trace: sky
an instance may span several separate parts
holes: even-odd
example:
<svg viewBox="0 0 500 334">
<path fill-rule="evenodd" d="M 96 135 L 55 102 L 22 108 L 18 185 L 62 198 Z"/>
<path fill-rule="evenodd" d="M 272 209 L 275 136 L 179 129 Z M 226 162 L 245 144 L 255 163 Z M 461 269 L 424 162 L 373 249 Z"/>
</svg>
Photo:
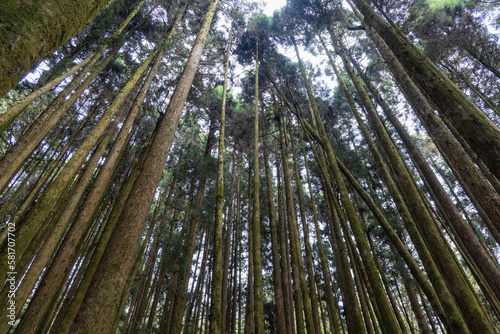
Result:
<svg viewBox="0 0 500 334">
<path fill-rule="evenodd" d="M 265 4 L 264 9 L 264 13 L 269 16 L 272 16 L 273 12 L 278 9 L 286 5 L 286 0 L 267 0 L 269 1 L 264 1 Z"/>
</svg>

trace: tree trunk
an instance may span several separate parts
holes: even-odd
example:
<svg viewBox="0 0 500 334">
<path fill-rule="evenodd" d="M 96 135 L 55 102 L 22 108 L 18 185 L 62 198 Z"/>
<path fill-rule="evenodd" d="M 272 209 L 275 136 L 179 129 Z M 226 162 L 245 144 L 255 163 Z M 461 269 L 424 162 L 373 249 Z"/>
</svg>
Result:
<svg viewBox="0 0 500 334">
<path fill-rule="evenodd" d="M 372 298 L 376 301 L 381 313 L 385 315 L 382 319 L 378 319 L 382 326 L 387 332 L 394 333 L 400 333 L 400 329 L 386 296 L 372 256 L 371 256 L 366 239 L 361 229 L 360 223 L 358 219 L 344 182 L 329 141 L 324 142 L 328 145 L 326 152 L 328 156 L 328 162 L 332 169 L 335 182 L 341 196 L 341 200 L 350 223 L 352 232 L 356 240 L 357 245 L 360 249 L 360 254 L 368 276 L 372 280 L 373 294 Z M 299 56 L 297 47 L 295 47 L 301 68 L 302 76 L 306 86 L 309 101 L 312 107 L 317 125 L 321 122 L 310 84 Z M 326 130 L 324 136 L 326 140 Z M 320 131 L 323 132 L 322 127 Z"/>
<path fill-rule="evenodd" d="M 217 170 L 216 191 L 216 205 L 214 225 L 214 243 L 212 260 L 213 264 L 211 295 L 211 309 L 210 334 L 217 334 L 224 333 L 225 322 L 227 294 L 227 272 L 228 268 L 225 265 L 227 257 L 227 263 L 229 263 L 229 251 L 226 249 L 226 255 L 223 260 L 222 240 L 223 224 L 224 174 L 224 154 L 225 126 L 226 94 L 227 96 L 227 79 L 229 67 L 229 58 L 231 51 L 232 36 L 230 33 L 225 65 L 220 122 Z M 230 236 L 231 222 L 228 220 L 228 235 Z M 225 245 L 230 245 L 228 237 Z M 223 279 L 224 274 L 225 280 Z"/>
<path fill-rule="evenodd" d="M 104 45 L 99 48 L 99 50 L 72 67 L 64 73 L 52 79 L 41 87 L 37 89 L 0 116 L 0 132 L 1 132 L 14 121 L 15 118 L 33 101 L 56 86 L 70 75 L 89 63 L 95 63 L 112 42 L 117 39 L 123 30 L 137 13 L 141 7 L 145 0 L 141 0 L 135 7 L 135 8 L 129 15 L 124 22 L 121 23 L 119 27 L 107 41 Z M 86 73 L 88 70 L 83 69 L 82 72 Z"/>
<path fill-rule="evenodd" d="M 93 58 L 73 79 L 50 104 L 22 134 L 17 140 L 15 144 L 10 147 L 0 160 L 0 191 L 3 191 L 11 179 L 17 172 L 25 161 L 32 153 L 37 146 L 55 125 L 64 114 L 75 102 L 113 58 L 119 48 L 115 48 L 105 59 L 101 64 L 96 67 L 84 80 L 80 85 L 80 82 L 96 62 L 100 59 L 100 55 Z M 70 98 L 66 97 L 78 86 Z"/>
<path fill-rule="evenodd" d="M 282 274 L 282 283 L 284 307 L 285 315 L 286 319 L 287 333 L 295 333 L 295 328 L 293 300 L 291 294 L 290 295 L 291 288 L 290 269 L 288 264 L 289 254 L 287 250 L 287 242 L 285 226 L 285 217 L 283 204 L 282 183 L 280 179 L 280 159 L 276 159 L 277 178 L 278 198 L 278 239 L 280 247 L 279 249 L 280 253 L 280 266 Z"/>
<path fill-rule="evenodd" d="M 299 256 L 301 261 L 300 247 L 300 243 L 298 239 L 298 233 L 294 233 L 294 228 L 297 229 L 296 224 L 295 209 L 293 201 L 293 191 L 291 185 L 291 179 L 288 164 L 287 145 L 284 132 L 284 122 L 280 118 L 280 134 L 281 152 L 283 175 L 285 190 L 286 206 L 288 229 L 290 241 L 291 269 L 293 277 L 293 288 L 294 294 L 293 296 L 295 304 L 296 324 L 297 333 L 301 334 L 305 333 L 304 322 L 304 317 L 303 292 L 301 285 L 301 275 L 299 272 Z M 309 324 L 308 328 L 312 327 L 312 316 L 310 312 L 306 320 L 306 324 Z M 305 276 L 303 281 L 305 282 Z"/>
<path fill-rule="evenodd" d="M 273 279 L 275 298 L 275 306 L 277 329 L 278 333 L 291 334 L 291 332 L 287 332 L 284 304 L 283 295 L 282 278 L 280 266 L 278 236 L 278 234 L 275 213 L 275 207 L 273 198 L 272 177 L 269 165 L 269 159 L 268 154 L 269 144 L 268 141 L 264 147 L 264 161 L 266 177 L 266 188 L 268 196 L 268 200 L 269 220 L 271 236 L 271 247 L 273 271 Z"/>
<path fill-rule="evenodd" d="M 491 328 L 486 317 L 477 301 L 468 287 L 467 279 L 462 274 L 459 267 L 455 265 L 454 257 L 452 253 L 448 252 L 445 239 L 441 238 L 434 220 L 426 208 L 422 200 L 413 180 L 409 174 L 405 165 L 392 141 L 388 135 L 366 93 L 354 73 L 352 68 L 344 55 L 342 54 L 345 67 L 349 73 L 367 112 L 368 119 L 381 143 L 384 150 L 388 157 L 389 164 L 407 200 L 409 209 L 413 215 L 429 250 L 435 259 L 440 258 L 442 259 L 436 263 L 440 270 L 459 306 L 464 314 L 464 319 L 470 326 L 484 329 L 487 333 Z M 372 141 L 366 129 L 365 131 L 365 139 Z M 356 116 L 362 127 L 364 126 L 359 115 Z M 384 168 L 382 161 L 378 167 Z M 387 174 L 386 181 L 390 179 L 390 175 Z"/>
<path fill-rule="evenodd" d="M 211 2 L 201 28 L 198 34 L 187 63 L 171 98 L 164 117 L 152 139 L 151 146 L 140 173 L 127 200 L 117 225 L 114 230 L 106 251 L 93 278 L 81 307 L 76 317 L 71 330 L 75 333 L 82 333 L 90 330 L 106 333 L 114 329 L 115 323 L 111 324 L 109 320 L 117 311 L 117 303 L 126 284 L 125 278 L 129 276 L 132 268 L 129 258 L 134 257 L 156 188 L 162 176 L 164 163 L 169 152 L 182 111 L 201 57 L 218 1 L 216 0 Z"/>
<path fill-rule="evenodd" d="M 488 254 L 472 230 L 464 220 L 456 207 L 441 184 L 418 148 L 397 118 L 384 101 L 369 79 L 362 73 L 361 75 L 365 83 L 372 93 L 380 106 L 391 123 L 395 128 L 408 150 L 421 176 L 429 185 L 438 205 L 445 218 L 447 223 L 451 225 L 457 236 L 463 242 L 465 247 L 474 259 L 474 263 L 480 268 L 482 274 L 487 278 L 487 282 L 495 293 L 498 299 L 500 296 L 500 270 L 493 261 L 490 254 Z"/>
<path fill-rule="evenodd" d="M 7 1 L 2 3 L 0 7 L 0 21 L 4 23 L 0 29 L 0 52 L 1 56 L 0 77 L 0 96 L 2 97 L 20 81 L 28 72 L 32 70 L 43 60 L 61 46 L 102 10 L 114 0 L 97 0 L 91 2 L 80 0 L 63 6 L 58 1 L 49 1 L 41 3 L 30 1 L 19 2 L 15 1 Z"/>
<path fill-rule="evenodd" d="M 252 227 L 254 274 L 253 278 L 254 292 L 254 300 L 255 334 L 264 334 L 264 319 L 262 280 L 262 259 L 261 248 L 262 244 L 260 231 L 261 227 L 260 218 L 260 178 L 259 155 L 259 81 L 259 65 L 258 42 L 257 40 L 256 50 L 255 73 L 255 87 L 254 110 L 254 131 L 253 154 L 253 180 Z"/>
<path fill-rule="evenodd" d="M 363 0 L 353 0 L 364 17 L 366 29 L 374 29 L 384 40 L 412 78 L 426 93 L 438 108 L 441 114 L 449 120 L 496 177 L 500 179 L 500 131 L 474 103 L 449 80 L 446 75 L 423 54 L 410 40 L 388 24 Z"/>
<path fill-rule="evenodd" d="M 307 280 L 308 278 L 310 300 L 314 329 L 317 334 L 321 333 L 321 328 L 318 310 L 319 312 L 318 301 L 313 264 L 312 251 L 310 242 L 308 221 L 307 223 L 304 202 L 304 197 L 296 154 L 294 140 L 291 140 L 292 159 L 293 159 L 294 168 L 299 208 L 304 237 L 304 243 L 306 256 Z"/>
<path fill-rule="evenodd" d="M 26 222 L 19 231 L 16 246 L 18 247 L 16 255 L 19 258 L 39 229 L 47 217 L 55 213 L 51 209 L 73 180 L 78 170 L 116 113 L 128 94 L 148 67 L 156 52 L 152 52 L 139 68 L 120 93 L 103 115 L 71 158 L 66 164 L 64 168 L 54 181 L 38 200 L 35 206 L 29 212 L 25 220 Z M 12 220 L 17 223 L 21 217 L 17 216 Z M 0 258 L 6 256 L 5 248 Z M 0 264 L 1 269 L 3 264 Z"/>
<path fill-rule="evenodd" d="M 307 179 L 310 199 L 312 208 L 313 218 L 316 233 L 316 237 L 318 245 L 318 249 L 325 287 L 326 302 L 328 310 L 330 325 L 334 334 L 340 334 L 340 321 L 337 315 L 336 303 L 333 295 L 332 284 L 328 270 L 326 257 L 319 225 L 315 201 L 309 171 L 309 169 L 305 147 L 303 139 L 303 133 L 301 128 L 300 133 L 300 138 L 303 154 Z"/>
</svg>

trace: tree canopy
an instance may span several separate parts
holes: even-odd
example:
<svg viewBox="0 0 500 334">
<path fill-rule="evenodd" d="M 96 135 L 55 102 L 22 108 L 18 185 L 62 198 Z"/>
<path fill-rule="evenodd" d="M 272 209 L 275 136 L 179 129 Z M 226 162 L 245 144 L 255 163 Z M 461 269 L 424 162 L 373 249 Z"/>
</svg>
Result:
<svg viewBox="0 0 500 334">
<path fill-rule="evenodd" d="M 291 0 L 268 16 L 261 2 L 204 0 L 107 0 L 62 2 L 49 0 L 43 2 L 4 0 L 0 10 L 0 333 L 242 333 L 331 334 L 500 333 L 500 92 L 500 2 L 473 0 Z"/>
</svg>

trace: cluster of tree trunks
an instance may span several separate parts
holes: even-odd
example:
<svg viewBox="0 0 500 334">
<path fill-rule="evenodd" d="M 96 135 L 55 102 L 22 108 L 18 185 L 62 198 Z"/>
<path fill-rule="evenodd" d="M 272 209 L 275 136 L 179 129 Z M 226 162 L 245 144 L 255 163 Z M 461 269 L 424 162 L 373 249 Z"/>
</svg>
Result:
<svg viewBox="0 0 500 334">
<path fill-rule="evenodd" d="M 434 63 L 383 10 L 363 0 L 348 0 L 350 10 L 335 0 L 292 1 L 272 18 L 256 13 L 245 26 L 241 15 L 246 9 L 232 2 L 204 1 L 169 1 L 160 5 L 147 1 L 74 1 L 70 4 L 52 0 L 40 4 L 30 1 L 6 1 L 0 5 L 0 96 L 0 150 L 0 257 L 0 334 L 15 333 L 205 333 L 308 333 L 497 333 L 500 328 L 500 137 L 499 120 L 483 109 L 482 105 L 498 113 L 497 103 L 464 73 L 451 70 L 449 62 Z M 316 84 L 314 73 L 303 60 L 303 44 L 311 43 L 329 59 L 327 65 L 337 81 L 332 107 Z M 391 95 L 401 98 L 429 137 L 423 146 L 403 123 Z M 495 51 L 481 53 L 471 44 L 462 42 L 457 49 L 473 58 L 498 82 Z M 241 82 L 242 92 L 235 97 L 229 87 L 234 84 L 233 59 L 252 68 Z M 36 84 L 19 81 L 45 59 L 56 63 Z M 99 16 L 81 31 L 97 14 L 121 17 L 110 32 L 98 25 Z M 227 40 L 214 23 L 221 16 L 232 25 Z M 296 63 L 278 53 L 278 43 L 294 48 Z M 371 64 L 367 68 L 361 58 L 369 54 Z M 473 92 L 461 90 L 457 78 Z M 339 125 L 341 117 L 353 123 Z M 95 38 L 91 29 L 102 30 Z M 351 45 L 355 37 L 361 46 Z"/>
</svg>

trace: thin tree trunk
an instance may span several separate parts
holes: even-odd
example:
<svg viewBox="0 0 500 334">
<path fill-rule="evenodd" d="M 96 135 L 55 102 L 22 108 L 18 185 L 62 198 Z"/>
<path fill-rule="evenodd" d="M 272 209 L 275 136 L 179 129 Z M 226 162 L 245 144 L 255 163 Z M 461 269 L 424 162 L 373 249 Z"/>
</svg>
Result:
<svg viewBox="0 0 500 334">
<path fill-rule="evenodd" d="M 280 159 L 276 159 L 277 178 L 278 198 L 278 239 L 280 247 L 279 249 L 280 253 L 280 266 L 282 273 L 282 286 L 283 292 L 284 310 L 286 319 L 287 333 L 295 333 L 295 320 L 294 322 L 293 301 L 290 292 L 291 288 L 290 269 L 288 263 L 287 241 L 284 221 L 285 217 L 283 205 L 282 184 L 280 177 Z"/>
<path fill-rule="evenodd" d="M 92 255 L 86 254 L 91 257 L 87 267 L 79 269 L 85 273 L 81 279 L 75 294 L 72 295 L 72 299 L 70 305 L 60 310 L 56 319 L 57 329 L 60 333 L 68 333 L 75 317 L 85 296 L 100 261 L 105 251 L 111 235 L 118 221 L 119 216 L 122 211 L 136 179 L 140 171 L 140 166 L 143 164 L 149 150 L 150 144 L 144 147 L 138 160 L 132 172 L 128 177 L 126 182 L 122 187 L 118 196 L 114 203 L 113 208 L 105 223 L 104 228 L 99 238 L 97 246 Z"/>
<path fill-rule="evenodd" d="M 145 71 L 156 52 L 152 52 L 139 68 L 131 79 L 130 78 L 125 87 L 111 105 L 106 111 L 78 149 L 67 163 L 64 168 L 54 181 L 38 200 L 35 206 L 29 212 L 25 219 L 26 223 L 21 228 L 18 232 L 17 245 L 18 249 L 16 255 L 18 260 L 22 253 L 27 247 L 47 217 L 55 213 L 50 210 L 73 180 L 79 168 L 106 128 L 131 90 Z M 7 256 L 4 248 L 0 258 Z M 17 222 L 19 218 L 14 217 L 13 221 Z"/>
<path fill-rule="evenodd" d="M 361 75 L 365 83 L 372 93 L 391 123 L 393 125 L 408 149 L 412 158 L 415 163 L 422 178 L 428 182 L 439 206 L 448 223 L 452 226 L 457 237 L 463 242 L 465 247 L 474 259 L 474 263 L 481 269 L 481 273 L 487 278 L 487 282 L 495 293 L 498 299 L 500 295 L 500 271 L 490 256 L 486 251 L 472 230 L 464 220 L 456 207 L 439 181 L 420 151 L 402 125 L 387 105 L 382 99 L 379 93 L 363 72 Z"/>
<path fill-rule="evenodd" d="M 220 122 L 217 170 L 216 191 L 216 205 L 214 227 L 215 232 L 214 237 L 213 255 L 212 259 L 213 263 L 213 272 L 211 292 L 210 333 L 215 334 L 225 333 L 225 322 L 227 294 L 227 275 L 229 259 L 229 250 L 226 249 L 226 253 L 223 259 L 222 239 L 223 229 L 223 211 L 224 189 L 224 154 L 225 126 L 225 118 L 227 87 L 227 81 L 229 66 L 229 58 L 231 51 L 232 36 L 230 33 L 225 65 Z M 230 235 L 231 223 L 229 220 L 227 226 L 229 237 Z M 230 245 L 228 237 L 225 244 Z"/>
<path fill-rule="evenodd" d="M 459 269 L 455 264 L 452 253 L 448 252 L 446 245 L 446 241 L 440 237 L 433 219 L 422 201 L 414 182 L 408 172 L 396 148 L 387 133 L 367 95 L 354 73 L 346 57 L 342 54 L 345 67 L 350 74 L 352 80 L 365 107 L 370 122 L 383 146 L 385 152 L 388 156 L 389 164 L 395 176 L 399 183 L 408 203 L 408 208 L 412 213 L 420 229 L 427 246 L 434 258 L 441 258 L 436 264 L 440 270 L 459 306 L 464 314 L 464 319 L 470 326 L 478 328 L 484 328 L 488 332 L 491 328 L 480 306 L 473 296 L 473 292 L 467 289 L 468 285 L 467 280 L 461 273 Z M 357 118 L 362 127 L 362 121 L 358 114 Z M 383 162 L 378 165 L 383 168 Z M 391 177 L 387 176 L 386 182 Z"/>
<path fill-rule="evenodd" d="M 341 197 L 342 203 L 347 214 L 357 245 L 360 249 L 360 254 L 364 265 L 373 287 L 373 298 L 376 302 L 380 312 L 384 314 L 383 318 L 379 320 L 382 328 L 391 333 L 400 333 L 400 329 L 396 319 L 391 309 L 389 302 L 384 294 L 382 283 L 378 274 L 373 258 L 370 253 L 366 239 L 363 233 L 345 184 L 342 178 L 342 176 L 329 142 L 326 140 L 324 144 L 328 144 L 327 152 L 328 158 L 328 162 L 333 171 L 335 182 Z M 306 87 L 309 101 L 312 107 L 317 125 L 321 122 L 310 84 L 299 56 L 297 47 L 295 46 L 297 56 L 298 56 L 302 74 Z M 326 131 L 324 137 L 326 138 Z M 322 130 L 324 127 L 320 127 Z"/>
<path fill-rule="evenodd" d="M 412 81 L 404 69 L 402 65 L 383 41 L 370 26 L 366 26 L 367 32 L 376 45 L 379 51 L 382 55 L 391 71 L 395 80 L 435 143 L 447 157 L 465 182 L 465 183 L 492 221 L 497 231 L 500 231 L 500 223 L 497 218 L 500 216 L 500 195 L 495 192 L 484 176 L 473 163 L 467 153 L 449 131 L 440 118 L 435 114 L 434 110 Z M 496 154 L 489 150 L 492 157 Z M 465 125 L 474 121 L 465 121 Z M 493 170 L 490 171 L 496 176 Z"/>
<path fill-rule="evenodd" d="M 310 300 L 314 329 L 317 334 L 321 333 L 321 328 L 318 310 L 318 299 L 316 289 L 314 268 L 313 267 L 312 251 L 310 242 L 309 231 L 309 227 L 306 218 L 304 203 L 304 195 L 300 177 L 295 148 L 294 141 L 291 139 L 292 160 L 293 160 L 298 200 L 299 204 L 299 209 L 304 237 L 304 243 L 306 256 L 307 280 L 308 278 Z"/>
<path fill-rule="evenodd" d="M 293 278 L 293 285 L 296 319 L 297 333 L 305 333 L 304 322 L 304 313 L 308 306 L 303 304 L 306 300 L 302 294 L 307 293 L 307 284 L 305 284 L 305 292 L 303 288 L 305 281 L 305 274 L 301 278 L 300 268 L 304 271 L 303 266 L 300 247 L 300 242 L 298 239 L 297 225 L 296 221 L 295 208 L 293 198 L 293 190 L 291 184 L 291 178 L 288 163 L 288 147 L 286 139 L 284 120 L 280 119 L 280 134 L 282 166 L 285 190 L 286 207 L 288 227 L 290 242 L 291 268 Z M 307 326 L 308 332 L 310 328 L 314 329 L 312 322 L 312 316 L 309 303 L 309 311 L 306 315 L 305 321 Z"/>
<path fill-rule="evenodd" d="M 300 133 L 300 138 L 303 154 L 307 179 L 310 199 L 312 208 L 314 225 L 316 233 L 316 237 L 318 245 L 318 249 L 325 287 L 325 293 L 331 329 L 334 334 L 340 334 L 340 321 L 337 316 L 336 305 L 332 289 L 332 284 L 328 270 L 326 257 L 318 220 L 318 218 L 314 196 L 309 171 L 309 169 L 305 147 L 303 139 L 303 133 L 301 128 Z"/>
<path fill-rule="evenodd" d="M 255 87 L 254 110 L 254 131 L 253 154 L 253 182 L 252 225 L 253 251 L 254 274 L 253 279 L 254 291 L 254 300 L 255 334 L 264 334 L 264 318 L 262 276 L 262 258 L 261 247 L 262 245 L 260 229 L 260 178 L 259 155 L 259 79 L 259 56 L 258 51 L 259 45 L 257 40 L 256 49 L 255 74 Z"/>
<path fill-rule="evenodd" d="M 113 58 L 118 50 L 117 46 L 105 59 L 101 64 L 94 68 L 88 76 L 80 83 L 83 78 L 90 70 L 100 57 L 97 56 L 89 62 L 42 112 L 36 119 L 23 133 L 17 140 L 15 144 L 10 147 L 0 160 L 0 191 L 3 191 L 9 182 L 36 147 L 56 124 L 64 114 L 76 101 Z M 66 98 L 78 85 L 78 87 L 72 95 L 67 100 Z"/>
<path fill-rule="evenodd" d="M 73 254 L 78 243 L 90 226 L 92 216 L 103 197 L 108 187 L 108 183 L 112 175 L 123 152 L 124 144 L 129 141 L 130 136 L 129 131 L 134 123 L 144 99 L 154 77 L 161 60 L 162 53 L 160 53 L 142 86 L 141 90 L 134 103 L 107 157 L 105 162 L 84 201 L 73 223 L 72 227 L 66 236 L 37 290 L 24 317 L 33 317 L 29 322 L 29 326 L 36 326 L 39 320 L 45 316 L 43 310 L 47 307 L 45 312 L 50 312 L 51 308 L 48 306 L 53 303 L 54 293 L 58 290 L 57 286 L 63 282 L 71 267 L 67 265 L 75 260 Z"/>
<path fill-rule="evenodd" d="M 237 317 L 242 317 L 239 313 L 237 315 L 237 306 L 239 298 L 239 290 L 240 282 L 237 280 L 240 276 L 240 272 L 238 264 L 240 263 L 239 249 L 240 247 L 240 225 L 241 209 L 240 186 L 240 165 L 238 162 L 238 169 L 236 185 L 236 196 L 237 200 L 235 228 L 234 248 L 233 271 L 233 286 L 232 307 L 231 330 L 231 334 L 236 334 Z"/>
<path fill-rule="evenodd" d="M 282 278 L 280 266 L 278 236 L 278 234 L 275 213 L 275 207 L 273 198 L 272 177 L 269 165 L 268 148 L 269 150 L 269 139 L 264 147 L 264 160 L 266 179 L 266 188 L 268 196 L 268 200 L 269 220 L 271 236 L 271 247 L 273 271 L 274 294 L 277 329 L 278 333 L 291 334 L 291 332 L 287 332 L 283 295 Z"/>
<path fill-rule="evenodd" d="M 113 232 L 105 254 L 99 264 L 99 268 L 96 272 L 71 329 L 75 333 L 82 333 L 91 327 L 93 331 L 104 332 L 109 332 L 117 325 L 108 321 L 117 310 L 117 303 L 125 286 L 124 278 L 129 276 L 132 267 L 128 259 L 134 256 L 156 188 L 162 176 L 163 166 L 170 149 L 180 117 L 183 108 L 201 57 L 218 1 L 216 0 L 211 2 L 200 30 L 198 34 L 185 68 L 181 76 L 165 113 L 166 117 L 162 119 L 157 132 L 155 132 L 148 155 L 120 216 L 119 222 Z"/>
</svg>

